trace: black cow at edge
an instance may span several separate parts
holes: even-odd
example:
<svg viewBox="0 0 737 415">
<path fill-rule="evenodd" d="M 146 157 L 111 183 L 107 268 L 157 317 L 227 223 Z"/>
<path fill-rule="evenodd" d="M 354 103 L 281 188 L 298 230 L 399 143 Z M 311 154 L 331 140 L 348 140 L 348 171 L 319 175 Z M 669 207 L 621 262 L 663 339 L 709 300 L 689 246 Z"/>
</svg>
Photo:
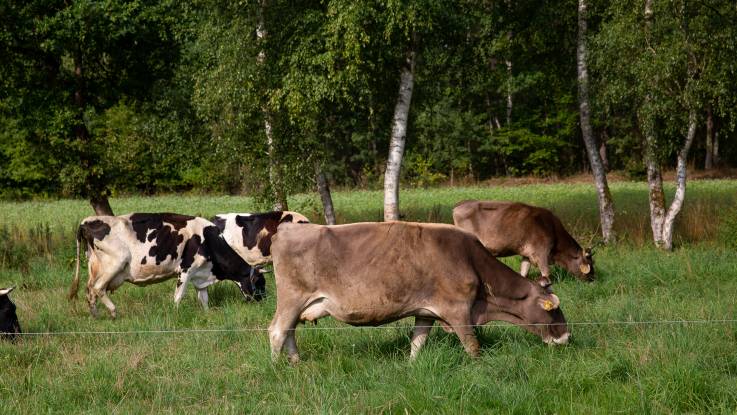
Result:
<svg viewBox="0 0 737 415">
<path fill-rule="evenodd" d="M 8 294 L 15 288 L 12 287 L 10 288 L 0 289 L 0 338 L 14 340 L 17 334 L 21 334 L 21 329 L 17 317 L 15 304 L 10 299 Z"/>
<path fill-rule="evenodd" d="M 239 286 L 245 298 L 259 300 L 265 296 L 265 280 L 258 269 L 250 266 L 228 245 L 215 225 L 203 218 L 169 213 L 135 213 L 121 216 L 94 216 L 83 219 L 77 232 L 77 260 L 74 278 L 69 295 L 70 299 L 76 297 L 79 284 L 79 248 L 81 243 L 85 244 L 88 261 L 89 275 L 87 286 L 87 298 L 92 316 L 97 316 L 97 303 L 98 297 L 108 309 L 114 319 L 117 310 L 108 295 L 127 281 L 142 286 L 163 281 L 178 276 L 174 299 L 178 305 L 189 282 L 196 288 L 199 301 L 207 310 L 208 302 L 207 287 L 222 280 L 232 280 Z"/>
</svg>

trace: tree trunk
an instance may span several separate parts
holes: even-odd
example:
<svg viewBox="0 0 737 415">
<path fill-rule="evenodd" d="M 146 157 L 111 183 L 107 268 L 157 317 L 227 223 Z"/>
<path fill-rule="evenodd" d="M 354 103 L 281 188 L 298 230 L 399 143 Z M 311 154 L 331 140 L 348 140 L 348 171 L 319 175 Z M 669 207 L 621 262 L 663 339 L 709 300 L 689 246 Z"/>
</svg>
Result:
<svg viewBox="0 0 737 415">
<path fill-rule="evenodd" d="M 323 206 L 323 211 L 326 224 L 331 225 L 336 225 L 336 219 L 329 185 L 326 177 L 318 162 L 315 166 L 317 189 L 320 195 Z"/>
<path fill-rule="evenodd" d="M 678 153 L 676 171 L 676 192 L 673 200 L 664 219 L 663 230 L 663 247 L 668 250 L 672 249 L 673 232 L 675 220 L 681 209 L 685 198 L 688 155 L 697 129 L 697 117 L 696 110 L 689 110 L 689 121 L 686 139 L 681 149 Z"/>
<path fill-rule="evenodd" d="M 604 241 L 608 243 L 613 238 L 614 207 L 607 181 L 606 172 L 595 142 L 590 121 L 590 110 L 588 90 L 587 53 L 586 41 L 587 23 L 587 9 L 586 0 L 578 0 L 578 46 L 577 50 L 578 88 L 581 130 L 597 191 L 602 235 Z"/>
<path fill-rule="evenodd" d="M 648 131 L 645 138 L 647 149 L 646 163 L 647 167 L 647 176 L 649 192 L 650 222 L 655 244 L 659 247 L 663 246 L 662 232 L 665 215 L 665 200 L 662 183 L 662 176 L 659 162 L 655 154 L 653 133 Z"/>
<path fill-rule="evenodd" d="M 83 69 L 82 55 L 78 52 L 74 56 L 74 62 L 75 68 L 74 73 L 75 83 L 74 102 L 77 107 L 77 118 L 73 129 L 76 139 L 82 143 L 81 163 L 86 172 L 84 187 L 86 193 L 90 200 L 90 204 L 96 215 L 103 216 L 112 216 L 113 212 L 108 199 L 109 192 L 104 182 L 103 177 L 93 169 L 96 157 L 91 152 L 91 141 L 89 131 L 86 126 L 84 119 L 85 101 L 85 83 Z"/>
<path fill-rule="evenodd" d="M 513 104 L 512 85 L 512 64 L 511 57 L 505 61 L 507 69 L 507 81 L 506 85 L 507 93 L 506 101 L 507 106 L 506 109 L 506 125 L 508 128 L 511 124 Z M 512 31 L 508 32 L 508 36 L 511 40 L 512 35 Z"/>
<path fill-rule="evenodd" d="M 713 150 L 712 154 L 714 167 L 715 166 L 717 167 L 721 165 L 719 154 L 719 132 L 718 130 L 714 132 Z"/>
<path fill-rule="evenodd" d="M 274 146 L 272 126 L 270 118 L 270 114 L 267 109 L 264 109 L 264 121 L 267 140 L 269 163 L 269 176 L 271 191 L 272 189 L 273 210 L 280 211 L 288 210 L 287 200 L 282 179 L 277 155 Z"/>
<path fill-rule="evenodd" d="M 507 33 L 507 39 L 510 50 L 508 52 L 508 56 L 505 62 L 507 70 L 507 78 L 506 87 L 507 97 L 506 101 L 507 106 L 506 111 L 506 125 L 508 128 L 511 124 L 512 111 L 513 107 L 512 84 L 512 74 L 511 41 L 513 36 L 513 32 L 510 29 Z M 507 13 L 511 13 L 511 0 L 506 0 Z"/>
<path fill-rule="evenodd" d="M 713 168 L 714 141 L 713 128 L 714 127 L 713 120 L 713 116 L 711 106 L 707 107 L 706 132 L 706 146 L 705 164 L 704 166 L 705 170 L 709 170 Z"/>
<path fill-rule="evenodd" d="M 275 148 L 272 115 L 267 103 L 265 101 L 261 108 L 264 120 L 264 126 L 267 143 L 269 163 L 269 179 L 272 196 L 273 206 L 273 210 L 281 211 L 288 210 L 287 201 L 278 160 L 278 156 Z M 262 69 L 266 62 L 265 42 L 267 37 L 267 31 L 265 25 L 265 13 L 267 6 L 267 0 L 261 0 L 257 26 L 256 31 L 257 41 L 260 45 L 260 49 L 257 57 L 257 63 Z"/>
<path fill-rule="evenodd" d="M 114 216 L 113 211 L 106 196 L 103 196 L 99 198 L 92 197 L 90 200 L 90 204 L 94 211 L 95 215 L 102 216 Z"/>
<path fill-rule="evenodd" d="M 697 115 L 695 110 L 689 110 L 688 130 L 683 145 L 678 153 L 676 171 L 676 191 L 672 202 L 666 211 L 661 171 L 654 155 L 653 133 L 648 133 L 646 138 L 648 147 L 648 178 L 650 197 L 651 225 L 656 246 L 670 251 L 673 246 L 673 232 L 675 220 L 681 209 L 685 198 L 687 169 L 687 159 L 697 128 Z"/>
<path fill-rule="evenodd" d="M 608 161 L 607 146 L 608 138 L 608 134 L 605 129 L 602 133 L 599 145 L 599 155 L 601 159 L 603 167 L 605 172 L 609 172 L 610 168 Z"/>
<path fill-rule="evenodd" d="M 407 124 L 413 89 L 415 60 L 415 53 L 412 45 L 406 56 L 401 72 L 399 91 L 393 118 L 389 152 L 384 184 L 384 221 L 399 220 L 399 182 L 401 165 L 406 138 Z"/>
</svg>

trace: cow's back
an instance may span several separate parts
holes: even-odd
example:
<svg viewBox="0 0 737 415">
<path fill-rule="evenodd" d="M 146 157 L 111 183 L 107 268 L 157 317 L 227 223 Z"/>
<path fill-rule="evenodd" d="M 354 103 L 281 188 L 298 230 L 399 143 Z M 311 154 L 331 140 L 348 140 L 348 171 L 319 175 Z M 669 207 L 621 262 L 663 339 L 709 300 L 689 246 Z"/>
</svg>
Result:
<svg viewBox="0 0 737 415">
<path fill-rule="evenodd" d="M 364 325 L 397 318 L 405 312 L 425 307 L 431 308 L 439 303 L 468 303 L 473 300 L 479 280 L 472 261 L 467 260 L 469 253 L 475 249 L 488 255 L 473 235 L 448 225 L 390 222 L 386 223 L 362 223 L 332 226 L 282 224 L 275 235 L 272 250 L 278 295 L 302 297 L 308 300 L 324 296 L 350 310 L 353 316 L 343 319 Z"/>
<path fill-rule="evenodd" d="M 458 204 L 453 211 L 453 217 L 455 225 L 475 234 L 484 245 L 496 256 L 506 256 L 519 254 L 536 250 L 541 245 L 548 247 L 555 242 L 555 217 L 551 212 L 545 209 L 514 202 L 498 201 L 467 201 Z"/>
</svg>

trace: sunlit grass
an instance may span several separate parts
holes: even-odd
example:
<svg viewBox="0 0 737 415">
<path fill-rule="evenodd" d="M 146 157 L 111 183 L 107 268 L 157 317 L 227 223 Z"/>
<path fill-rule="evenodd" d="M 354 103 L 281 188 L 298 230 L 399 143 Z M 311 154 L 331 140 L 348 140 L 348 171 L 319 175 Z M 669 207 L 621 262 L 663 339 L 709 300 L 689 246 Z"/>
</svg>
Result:
<svg viewBox="0 0 737 415">
<path fill-rule="evenodd" d="M 15 343 L 0 342 L 0 408 L 2 413 L 90 412 L 95 413 L 205 412 L 228 413 L 356 412 L 429 413 L 734 413 L 737 408 L 737 323 L 620 324 L 616 322 L 736 319 L 737 298 L 737 254 L 719 238 L 721 225 L 735 209 L 737 181 L 692 182 L 678 230 L 681 244 L 673 253 L 662 253 L 649 246 L 646 189 L 642 184 L 617 183 L 613 190 L 619 215 L 620 244 L 600 249 L 596 255 L 597 281 L 586 285 L 556 269 L 554 287 L 573 332 L 571 345 L 552 348 L 518 327 L 490 325 L 478 331 L 483 348 L 480 359 L 469 359 L 455 337 L 435 328 L 417 361 L 409 363 L 409 319 L 382 329 L 342 329 L 348 326 L 326 318 L 316 328 L 301 325 L 296 334 L 303 361 L 295 368 L 282 361 L 272 364 L 266 332 L 245 330 L 268 327 L 275 305 L 273 282 L 269 277 L 269 299 L 257 304 L 244 303 L 235 285 L 224 283 L 211 287 L 211 311 L 202 311 L 191 289 L 178 309 L 173 305 L 173 281 L 143 288 L 127 284 L 111 295 L 121 317 L 92 319 L 82 299 L 69 304 L 64 297 L 73 271 L 73 227 L 90 210 L 86 202 L 4 203 L 0 227 L 6 226 L 15 250 L 27 245 L 26 260 L 0 268 L 0 286 L 18 285 L 13 295 L 23 329 L 28 332 L 131 331 L 194 329 L 234 329 L 230 332 L 48 335 L 25 337 Z M 403 192 L 401 201 L 407 220 L 450 221 L 450 209 L 458 201 L 472 197 L 521 200 L 554 208 L 574 233 L 585 238 L 596 230 L 596 198 L 589 185 L 532 185 L 506 188 L 420 189 Z M 170 196 L 112 199 L 115 211 L 171 211 L 209 215 L 225 211 L 248 211 L 253 206 L 247 197 Z M 335 193 L 338 215 L 342 222 L 380 219 L 381 195 L 377 192 Z M 290 200 L 291 206 L 318 221 L 314 197 L 301 195 Z M 47 250 L 44 231 L 32 231 L 45 223 L 51 228 L 51 245 Z M 512 257 L 504 261 L 517 269 L 519 261 Z M 587 322 L 607 323 L 598 325 L 576 325 Z"/>
</svg>

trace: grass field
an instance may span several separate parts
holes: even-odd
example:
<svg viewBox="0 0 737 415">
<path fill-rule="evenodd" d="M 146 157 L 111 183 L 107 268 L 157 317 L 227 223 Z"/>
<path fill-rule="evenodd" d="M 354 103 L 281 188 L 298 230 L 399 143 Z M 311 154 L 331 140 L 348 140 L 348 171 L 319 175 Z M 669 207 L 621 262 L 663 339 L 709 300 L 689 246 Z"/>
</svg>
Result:
<svg viewBox="0 0 737 415">
<path fill-rule="evenodd" d="M 143 288 L 127 284 L 111 296 L 121 317 L 92 319 L 83 300 L 69 304 L 65 297 L 73 271 L 73 227 L 91 211 L 84 201 L 0 203 L 0 286 L 18 285 L 13 295 L 24 331 L 57 333 L 25 337 L 14 343 L 0 342 L 0 413 L 84 412 L 89 413 L 211 412 L 216 413 L 380 413 L 735 413 L 737 409 L 737 323 L 683 323 L 679 320 L 735 320 L 737 299 L 737 180 L 690 182 L 685 207 L 677 227 L 677 249 L 669 254 L 650 248 L 646 188 L 644 183 L 617 183 L 612 186 L 617 212 L 618 244 L 596 252 L 597 282 L 586 284 L 556 270 L 554 287 L 572 329 L 572 343 L 564 347 L 550 347 L 518 327 L 492 324 L 478 330 L 483 350 L 479 359 L 468 359 L 456 337 L 435 328 L 416 362 L 408 362 L 411 319 L 380 328 L 353 328 L 325 318 L 317 327 L 301 325 L 296 334 L 303 362 L 296 366 L 271 362 L 266 332 L 276 303 L 273 294 L 262 303 L 244 304 L 235 285 L 224 283 L 210 288 L 210 312 L 202 311 L 191 288 L 178 309 L 173 304 L 174 281 Z M 507 187 L 418 189 L 402 192 L 401 201 L 407 220 L 449 222 L 452 205 L 465 198 L 487 198 L 519 200 L 554 208 L 574 235 L 585 242 L 596 232 L 597 213 L 593 188 L 585 183 Z M 115 198 L 111 202 L 117 214 L 133 211 L 171 211 L 209 216 L 219 212 L 252 210 L 253 202 L 246 197 L 172 196 Z M 337 192 L 334 197 L 340 223 L 381 218 L 380 192 Z M 318 203 L 312 195 L 292 198 L 289 205 L 319 222 Z M 60 334 L 79 331 L 123 331 L 119 334 Z M 156 333 L 146 331 L 192 329 L 216 331 Z M 622 324 L 642 321 L 671 321 L 667 324 Z M 504 260 L 516 269 L 520 262 L 515 258 Z"/>
</svg>

